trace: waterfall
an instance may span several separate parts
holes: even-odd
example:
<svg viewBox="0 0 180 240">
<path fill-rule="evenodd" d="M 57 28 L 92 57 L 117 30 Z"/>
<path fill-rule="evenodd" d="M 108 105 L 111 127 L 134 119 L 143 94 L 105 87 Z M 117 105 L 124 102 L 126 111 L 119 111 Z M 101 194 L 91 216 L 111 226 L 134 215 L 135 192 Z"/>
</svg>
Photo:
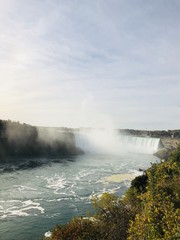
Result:
<svg viewBox="0 0 180 240">
<path fill-rule="evenodd" d="M 132 152 L 144 153 L 151 154 L 155 153 L 158 149 L 160 141 L 160 139 L 158 138 L 144 137 L 126 136 L 120 136 L 119 139 L 121 144 L 125 146 L 126 148 Z"/>
<path fill-rule="evenodd" d="M 91 130 L 93 131 L 85 132 L 76 132 L 75 134 L 75 138 L 76 146 L 83 150 L 84 152 L 89 153 L 121 154 L 121 153 L 128 152 L 139 153 L 152 154 L 157 151 L 160 141 L 160 139 L 158 138 L 142 137 L 138 137 L 126 135 L 121 135 L 114 131 L 98 130 Z"/>
</svg>

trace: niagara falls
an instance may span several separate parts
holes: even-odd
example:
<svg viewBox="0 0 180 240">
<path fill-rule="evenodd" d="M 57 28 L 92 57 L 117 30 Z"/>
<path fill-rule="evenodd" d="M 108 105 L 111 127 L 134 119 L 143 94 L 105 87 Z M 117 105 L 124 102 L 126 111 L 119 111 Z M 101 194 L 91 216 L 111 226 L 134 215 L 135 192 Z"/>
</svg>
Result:
<svg viewBox="0 0 180 240">
<path fill-rule="evenodd" d="M 130 185 L 131 180 L 137 176 L 142 174 L 141 169 L 145 169 L 149 167 L 151 163 L 158 162 L 158 158 L 152 154 L 158 150 L 160 138 L 142 137 L 138 137 L 120 134 L 116 131 L 108 130 L 97 130 L 74 131 L 75 143 L 76 147 L 82 150 L 83 154 L 82 153 L 76 156 L 53 157 L 29 158 L 23 158 L 20 162 L 16 161 L 6 162 L 0 164 L 0 180 L 1 184 L 0 199 L 0 208 L 1 232 L 6 240 L 17 238 L 20 240 L 37 239 L 58 223 L 64 224 L 76 215 L 83 216 L 91 209 L 91 200 L 94 195 L 100 195 L 105 192 L 111 192 L 122 196 Z M 38 163 L 35 167 L 23 168 L 22 162 L 33 161 Z M 57 137 L 59 132 L 57 129 Z M 22 166 L 22 170 L 18 165 Z"/>
<path fill-rule="evenodd" d="M 180 239 L 180 67 L 180 0 L 153 0 L 149 1 L 137 0 L 33 0 L 0 0 L 0 156 L 0 240 L 164 240 Z"/>
</svg>

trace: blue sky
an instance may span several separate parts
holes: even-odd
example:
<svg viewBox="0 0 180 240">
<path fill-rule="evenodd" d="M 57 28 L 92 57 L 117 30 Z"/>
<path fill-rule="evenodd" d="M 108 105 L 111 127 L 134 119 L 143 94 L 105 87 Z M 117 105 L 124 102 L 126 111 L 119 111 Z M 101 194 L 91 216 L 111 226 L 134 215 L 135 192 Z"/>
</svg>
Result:
<svg viewBox="0 0 180 240">
<path fill-rule="evenodd" d="M 0 2 L 0 107 L 1 119 L 10 119 L 35 125 L 48 126 L 58 126 L 77 127 L 81 126 L 102 127 L 148 129 L 174 129 L 180 128 L 180 16 L 180 0 L 172 0 L 91 0 L 7 0 Z"/>
</svg>

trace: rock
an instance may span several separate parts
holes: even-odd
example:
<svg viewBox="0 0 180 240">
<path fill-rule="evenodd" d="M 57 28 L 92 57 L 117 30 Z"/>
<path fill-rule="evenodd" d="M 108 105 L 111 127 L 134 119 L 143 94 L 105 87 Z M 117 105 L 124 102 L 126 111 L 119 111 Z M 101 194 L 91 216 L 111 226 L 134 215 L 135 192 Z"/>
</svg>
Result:
<svg viewBox="0 0 180 240">
<path fill-rule="evenodd" d="M 159 150 L 154 154 L 154 155 L 161 159 L 167 160 L 171 153 L 173 149 L 172 148 L 168 149 L 167 148 L 163 148 Z"/>
</svg>

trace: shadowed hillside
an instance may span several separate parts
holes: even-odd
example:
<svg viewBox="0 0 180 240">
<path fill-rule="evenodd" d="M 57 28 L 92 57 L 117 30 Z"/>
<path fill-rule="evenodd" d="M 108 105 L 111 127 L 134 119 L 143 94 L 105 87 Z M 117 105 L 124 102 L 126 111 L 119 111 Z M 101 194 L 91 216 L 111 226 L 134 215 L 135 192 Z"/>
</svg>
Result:
<svg viewBox="0 0 180 240">
<path fill-rule="evenodd" d="M 43 128 L 39 129 L 33 126 L 26 124 L 22 124 L 18 122 L 0 120 L 0 162 L 6 162 L 10 160 L 10 159 L 14 159 L 26 157 L 26 158 L 31 157 L 29 158 L 40 157 L 58 157 L 70 155 L 76 155 L 82 152 L 75 147 L 75 143 L 74 134 L 71 132 L 65 132 L 51 131 L 47 128 Z"/>
</svg>

